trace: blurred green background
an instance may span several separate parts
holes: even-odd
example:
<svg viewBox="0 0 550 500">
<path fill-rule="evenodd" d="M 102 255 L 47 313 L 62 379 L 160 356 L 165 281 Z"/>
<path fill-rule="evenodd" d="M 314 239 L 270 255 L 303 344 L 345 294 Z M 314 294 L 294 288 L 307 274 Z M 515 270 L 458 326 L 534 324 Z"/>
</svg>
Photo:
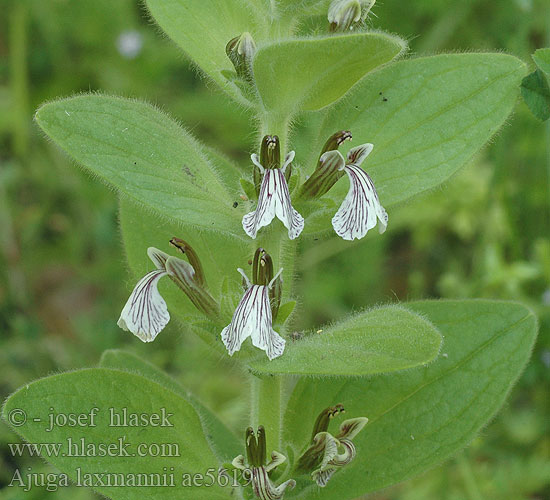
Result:
<svg viewBox="0 0 550 500">
<path fill-rule="evenodd" d="M 249 114 L 229 102 L 195 73 L 176 47 L 159 32 L 138 0 L 0 0 L 0 396 L 4 397 L 26 382 L 52 373 L 96 364 L 105 348 L 126 348 L 168 370 L 236 429 L 246 424 L 242 377 L 225 358 L 214 355 L 173 321 L 150 347 L 115 325 L 131 286 L 117 224 L 117 201 L 114 194 L 79 170 L 41 134 L 31 118 L 42 101 L 81 92 L 98 91 L 143 98 L 168 111 L 206 143 L 214 145 L 241 163 L 254 148 L 254 135 Z M 365 305 L 421 298 L 486 297 L 519 300 L 534 308 L 540 320 L 540 336 L 531 362 L 501 413 L 463 453 L 421 477 L 369 497 L 378 500 L 507 500 L 550 499 L 550 126 L 534 119 L 522 102 L 498 136 L 470 164 L 439 190 L 391 210 L 387 235 L 351 245 L 335 238 L 303 244 L 300 329 L 321 324 Z M 530 55 L 536 48 L 550 45 L 550 3 L 546 0 L 418 0 L 414 2 L 378 1 L 370 24 L 408 38 L 413 55 L 462 50 L 499 50 L 518 55 L 531 64 Z M 12 458 L 5 443 L 18 442 L 18 437 L 0 422 L 0 499 L 99 499 L 88 490 L 72 487 L 49 493 L 38 487 L 27 493 L 7 486 L 16 468 L 33 467 L 33 472 L 54 470 L 37 458 Z"/>
</svg>

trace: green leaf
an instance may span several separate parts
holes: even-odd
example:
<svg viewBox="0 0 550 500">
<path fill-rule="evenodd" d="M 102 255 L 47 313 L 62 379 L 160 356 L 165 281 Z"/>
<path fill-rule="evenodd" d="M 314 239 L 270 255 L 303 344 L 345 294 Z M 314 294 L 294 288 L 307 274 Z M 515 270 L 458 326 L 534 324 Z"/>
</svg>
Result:
<svg viewBox="0 0 550 500">
<path fill-rule="evenodd" d="M 292 300 L 281 305 L 278 311 L 276 322 L 283 325 L 293 312 L 296 306 L 296 301 Z"/>
<path fill-rule="evenodd" d="M 210 468 L 216 476 L 219 463 L 203 435 L 201 423 L 192 405 L 173 392 L 150 380 L 124 371 L 97 368 L 83 370 L 47 377 L 27 385 L 8 398 L 3 409 L 3 417 L 9 420 L 10 413 L 22 409 L 27 415 L 27 423 L 14 429 L 29 443 L 59 443 L 61 447 L 58 455 L 44 453 L 43 457 L 74 480 L 85 486 L 86 474 L 103 474 L 103 487 L 93 478 L 95 490 L 115 500 L 132 500 L 139 496 L 153 500 L 190 499 L 222 499 L 230 497 L 230 492 L 215 486 L 207 488 L 182 487 L 182 473 L 206 473 Z M 118 473 L 127 481 L 137 474 L 169 474 L 174 467 L 174 487 L 106 487 L 105 482 L 109 479 L 113 485 Z M 160 415 L 150 419 L 148 425 L 118 427 L 116 417 L 111 421 L 111 413 L 121 416 L 125 407 L 128 424 L 131 420 L 130 414 Z M 51 413 L 74 416 L 63 426 L 57 426 L 48 432 Z M 96 418 L 91 422 L 91 409 L 98 408 Z M 113 447 L 110 452 L 106 451 L 111 443 Z"/>
<path fill-rule="evenodd" d="M 183 50 L 192 61 L 208 76 L 223 89 L 238 100 L 243 100 L 241 92 L 235 84 L 222 75 L 222 71 L 234 71 L 234 67 L 225 52 L 226 45 L 233 38 L 245 32 L 250 32 L 257 44 L 265 39 L 268 32 L 267 18 L 261 8 L 244 0 L 203 0 L 199 1 L 179 0 L 146 0 L 148 9 L 161 27 Z"/>
<path fill-rule="evenodd" d="M 357 314 L 335 325 L 296 341 L 287 341 L 287 345 L 283 356 L 272 361 L 265 360 L 263 356 L 248 364 L 254 372 L 261 373 L 337 376 L 362 376 L 414 367 L 432 361 L 438 354 L 442 339 L 436 328 L 423 318 L 399 306 L 387 306 Z"/>
<path fill-rule="evenodd" d="M 550 88 L 547 77 L 545 75 L 539 68 L 522 80 L 521 87 L 521 92 L 525 102 L 533 114 L 540 120 L 545 121 L 550 118 Z"/>
<path fill-rule="evenodd" d="M 36 120 L 41 127 L 58 145 L 95 175 L 107 182 L 125 196 L 171 219 L 184 222 L 188 225 L 227 232 L 240 230 L 240 220 L 232 208 L 233 198 L 208 157 L 210 153 L 168 116 L 149 105 L 138 101 L 98 95 L 83 95 L 45 104 L 36 112 Z M 235 187 L 238 180 L 238 172 L 235 176 Z"/>
<path fill-rule="evenodd" d="M 546 75 L 550 75 L 550 48 L 542 48 L 537 50 L 536 50 L 532 57 L 535 62 L 540 70 L 543 71 Z"/>
<path fill-rule="evenodd" d="M 277 8 L 285 15 L 292 14 L 300 15 L 301 14 L 306 15 L 310 14 L 311 15 L 318 14 L 324 11 L 328 16 L 328 7 L 330 3 L 330 0 L 302 0 L 298 1 L 294 0 L 278 0 L 276 3 Z M 328 19 L 327 21 L 327 28 L 328 26 Z"/>
<path fill-rule="evenodd" d="M 298 162 L 305 166 L 307 176 L 312 172 L 326 139 L 339 130 L 351 130 L 354 140 L 350 147 L 368 142 L 374 144 L 374 150 L 363 165 L 375 183 L 382 206 L 388 207 L 441 184 L 472 158 L 506 120 L 516 103 L 521 79 L 525 73 L 525 66 L 519 59 L 503 54 L 453 54 L 400 61 L 367 75 L 349 94 L 326 112 L 318 135 L 308 155 L 299 152 Z M 321 227 L 330 228 L 330 220 L 347 193 L 349 184 L 346 176 L 331 189 L 327 196 L 333 204 L 324 214 L 324 223 L 316 227 L 306 221 L 305 231 L 312 232 Z"/>
<path fill-rule="evenodd" d="M 229 461 L 242 452 L 242 443 L 228 427 L 209 409 L 196 398 L 193 394 L 186 390 L 178 383 L 168 375 L 157 367 L 133 354 L 119 350 L 108 350 L 103 353 L 99 366 L 103 368 L 117 369 L 137 374 L 159 384 L 181 396 L 193 405 L 199 416 L 202 424 L 204 433 L 212 449 L 220 462 Z"/>
<path fill-rule="evenodd" d="M 346 418 L 365 416 L 369 418 L 367 426 L 354 440 L 358 455 L 351 464 L 335 474 L 326 487 L 320 490 L 309 482 L 308 493 L 300 498 L 331 499 L 351 499 L 405 480 L 435 466 L 466 446 L 499 409 L 529 359 L 536 335 L 536 320 L 532 312 L 520 304 L 494 301 L 473 300 L 469 301 L 430 301 L 407 304 L 412 311 L 424 315 L 439 328 L 445 339 L 442 354 L 431 365 L 401 373 L 354 380 L 301 380 L 296 387 L 288 405 L 284 421 L 285 439 L 293 442 L 296 457 L 309 440 L 315 416 L 328 406 L 341 402 L 346 409 Z M 336 420 L 329 431 L 336 431 L 338 424 Z"/>
<path fill-rule="evenodd" d="M 282 116 L 288 116 L 298 110 L 313 110 L 321 108 L 333 102 L 347 92 L 357 81 L 374 68 L 390 61 L 405 49 L 406 43 L 397 37 L 381 33 L 362 33 L 348 35 L 285 41 L 260 48 L 254 60 L 254 73 L 258 90 L 265 108 Z"/>
</svg>

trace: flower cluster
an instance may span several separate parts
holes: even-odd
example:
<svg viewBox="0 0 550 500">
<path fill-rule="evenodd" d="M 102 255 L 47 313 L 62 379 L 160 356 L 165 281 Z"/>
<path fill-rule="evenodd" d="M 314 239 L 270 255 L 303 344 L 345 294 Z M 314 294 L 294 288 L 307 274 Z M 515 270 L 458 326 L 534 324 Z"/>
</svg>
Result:
<svg viewBox="0 0 550 500">
<path fill-rule="evenodd" d="M 352 139 L 349 130 L 336 133 L 328 139 L 320 155 L 316 169 L 300 187 L 296 189 L 298 201 L 303 202 L 325 195 L 345 173 L 349 179 L 349 191 L 332 219 L 332 225 L 336 233 L 345 240 L 361 239 L 379 222 L 380 233 L 385 231 L 389 217 L 380 203 L 373 181 L 360 166 L 373 149 L 373 144 L 365 144 L 352 148 L 345 158 L 337 149 L 346 141 Z M 178 238 L 172 238 L 170 244 L 187 257 L 187 261 L 167 254 L 155 248 L 148 248 L 148 254 L 156 268 L 139 280 L 122 311 L 118 324 L 122 328 L 130 331 L 145 342 L 153 341 L 170 319 L 166 303 L 158 291 L 158 281 L 166 275 L 185 293 L 198 310 L 217 323 L 220 319 L 220 307 L 209 291 L 199 257 L 189 244 Z M 244 278 L 245 290 L 229 324 L 221 330 L 221 338 L 230 356 L 240 349 L 243 341 L 250 337 L 254 346 L 265 351 L 270 360 L 283 355 L 285 340 L 272 328 L 281 301 L 282 269 L 274 276 L 272 259 L 264 249 L 259 248 L 254 257 L 251 281 L 241 268 L 237 270 Z M 254 178 L 258 199 L 256 210 L 243 215 L 242 226 L 247 235 L 255 239 L 259 230 L 268 225 L 277 217 L 285 225 L 290 239 L 296 239 L 304 228 L 305 220 L 292 205 L 288 183 L 295 154 L 292 150 L 280 166 L 280 144 L 277 136 L 265 136 L 262 142 L 260 156 L 253 154 Z"/>
<path fill-rule="evenodd" d="M 295 467 L 279 476 L 280 480 L 290 476 L 302 476 L 307 474 L 319 487 L 324 487 L 337 471 L 352 462 L 357 453 L 353 440 L 361 431 L 368 422 L 367 417 L 361 417 L 349 419 L 341 423 L 338 433 L 334 435 L 328 432 L 329 425 L 331 420 L 345 411 L 342 403 L 327 408 L 321 412 L 314 423 L 311 441 L 300 456 Z M 286 457 L 277 451 L 272 452 L 270 462 L 266 461 L 266 440 L 264 427 L 260 426 L 256 435 L 251 427 L 246 430 L 245 439 L 245 447 L 247 458 L 242 455 L 237 456 L 225 468 L 239 471 L 241 475 L 241 485 L 246 486 L 251 485 L 256 497 L 262 499 L 282 499 L 286 489 L 293 489 L 297 482 L 293 479 L 287 479 L 278 486 L 274 485 L 270 477 L 272 471 L 280 465 L 286 462 Z"/>
<path fill-rule="evenodd" d="M 264 351 L 270 361 L 284 354 L 286 341 L 273 327 L 281 304 L 282 290 L 282 268 L 275 273 L 272 258 L 264 248 L 258 248 L 253 256 L 251 279 L 241 267 L 236 269 L 242 275 L 244 291 L 228 325 L 218 301 L 210 293 L 199 256 L 187 241 L 173 237 L 169 243 L 187 259 L 171 256 L 152 246 L 146 251 L 155 268 L 138 281 L 122 311 L 118 323 L 122 329 L 130 331 L 144 342 L 152 342 L 170 320 L 167 304 L 157 289 L 160 279 L 167 276 L 184 292 L 193 305 L 219 329 L 221 341 L 231 357 L 249 337 L 253 346 Z M 339 131 L 328 138 L 318 158 L 315 168 L 303 183 L 295 182 L 292 190 L 288 187 L 293 173 L 294 151 L 287 152 L 282 161 L 280 140 L 276 135 L 267 135 L 262 139 L 259 154 L 251 154 L 253 186 L 257 200 L 256 208 L 242 217 L 242 227 L 247 236 L 255 240 L 259 232 L 278 218 L 286 228 L 289 240 L 295 240 L 302 234 L 307 222 L 294 205 L 307 215 L 306 203 L 324 196 L 343 178 L 348 177 L 349 189 L 332 218 L 332 226 L 337 235 L 345 240 L 361 239 L 378 224 L 380 234 L 386 230 L 389 216 L 381 204 L 373 180 L 361 166 L 375 147 L 367 143 L 351 148 L 345 157 L 339 150 L 341 145 L 352 138 L 350 131 Z M 246 485 L 251 484 L 255 497 L 268 500 L 282 499 L 287 489 L 293 489 L 297 483 L 292 479 L 282 480 L 289 474 L 307 475 L 320 487 L 324 487 L 335 473 L 355 458 L 356 450 L 353 440 L 368 421 L 363 417 L 345 420 L 334 435 L 328 431 L 330 421 L 344 411 L 342 404 L 325 409 L 316 420 L 310 442 L 306 444 L 293 469 L 282 474 L 275 471 L 287 458 L 275 450 L 267 462 L 265 430 L 261 425 L 256 432 L 249 426 L 245 437 L 246 459 L 242 454 L 236 457 L 229 466 L 238 472 Z M 250 33 L 246 32 L 228 41 L 225 51 L 236 71 L 223 73 L 247 95 L 253 95 L 253 61 L 256 51 L 256 45 Z M 352 30 L 365 20 L 376 0 L 333 0 L 329 6 L 328 17 L 331 33 Z M 273 479 L 278 477 L 279 485 Z"/>
<path fill-rule="evenodd" d="M 328 140 L 319 159 L 317 168 L 300 189 L 299 197 L 303 199 L 319 197 L 327 192 L 344 173 L 348 175 L 350 186 L 348 193 L 332 220 L 333 228 L 338 235 L 347 240 L 360 239 L 380 221 L 380 233 L 384 232 L 387 226 L 388 215 L 380 203 L 373 181 L 360 166 L 373 149 L 373 145 L 368 143 L 351 149 L 345 159 L 337 148 L 346 140 L 351 139 L 351 132 L 343 131 L 335 134 Z M 288 153 L 281 169 L 276 159 L 280 157 L 278 136 L 265 136 L 262 145 L 262 154 L 260 158 L 254 153 L 251 160 L 262 176 L 261 186 L 259 190 L 257 208 L 243 217 L 242 224 L 245 231 L 250 237 L 255 238 L 259 229 L 271 223 L 276 216 L 281 220 L 287 229 L 289 238 L 294 239 L 298 237 L 304 228 L 304 219 L 293 207 L 285 173 L 295 157 L 295 151 Z M 271 156 L 266 152 L 272 150 Z"/>
</svg>

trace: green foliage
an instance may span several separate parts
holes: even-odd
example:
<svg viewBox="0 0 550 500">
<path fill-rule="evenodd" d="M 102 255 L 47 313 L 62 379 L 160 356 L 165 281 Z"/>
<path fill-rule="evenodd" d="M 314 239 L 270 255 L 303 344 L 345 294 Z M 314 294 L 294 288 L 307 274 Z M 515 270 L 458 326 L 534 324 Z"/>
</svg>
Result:
<svg viewBox="0 0 550 500">
<path fill-rule="evenodd" d="M 543 131 L 521 106 L 514 120 L 482 155 L 447 187 L 401 207 L 393 204 L 439 184 L 453 174 L 490 138 L 512 109 L 524 68 L 515 58 L 492 54 L 446 56 L 450 75 L 434 73 L 432 81 L 425 81 L 423 58 L 386 65 L 360 79 L 341 100 L 320 112 L 297 114 L 290 144 L 298 153 L 290 185 L 296 187 L 313 170 L 324 139 L 338 128 L 353 127 L 354 145 L 373 141 L 375 150 L 364 166 L 374 180 L 391 220 L 387 233 L 353 245 L 334 239 L 302 239 L 294 266 L 296 247 L 269 227 L 253 242 L 242 236 L 240 217 L 255 206 L 248 153 L 256 151 L 253 108 L 245 111 L 214 94 L 182 66 L 175 49 L 144 24 L 133 0 L 98 0 L 92 4 L 8 1 L 0 26 L 7 35 L 9 65 L 3 65 L 8 83 L 0 82 L 0 129 L 2 168 L 0 183 L 0 326 L 4 332 L 0 360 L 5 394 L 46 373 L 96 364 L 100 351 L 124 344 L 182 380 L 183 388 L 163 371 L 127 353 L 107 350 L 101 365 L 132 373 L 147 399 L 152 386 L 180 395 L 193 424 L 190 436 L 211 446 L 211 468 L 245 450 L 237 436 L 258 417 L 245 403 L 249 382 L 238 367 L 253 362 L 266 367 L 304 355 L 299 345 L 319 338 L 298 340 L 300 333 L 326 321 L 342 324 L 349 311 L 395 298 L 488 296 L 520 299 L 533 307 L 541 319 L 541 336 L 532 361 L 500 418 L 459 458 L 418 479 L 384 491 L 376 500 L 544 498 L 548 491 L 546 408 L 549 342 L 548 283 L 550 278 L 548 200 Z M 468 303 L 470 313 L 458 318 L 458 308 L 432 303 L 404 304 L 416 321 L 431 321 L 444 334 L 443 355 L 428 366 L 366 379 L 284 378 L 279 396 L 283 410 L 290 387 L 317 384 L 316 400 L 332 404 L 344 399 L 350 418 L 356 410 L 371 420 L 358 439 L 358 461 L 337 474 L 322 495 L 341 487 L 344 494 L 387 485 L 439 463 L 469 442 L 501 404 L 528 355 L 533 319 L 519 306 L 496 305 L 480 314 L 480 303 Z M 151 347 L 116 328 L 116 318 L 133 284 L 152 267 L 144 251 L 150 245 L 175 254 L 166 244 L 171 236 L 184 237 L 200 250 L 210 290 L 222 303 L 223 321 L 227 323 L 242 294 L 238 266 L 245 268 L 256 246 L 266 246 L 285 269 L 282 306 L 275 327 L 288 341 L 284 358 L 269 364 L 248 346 L 229 359 L 219 340 L 220 325 L 207 324 L 167 278 L 159 286 L 172 314 L 184 323 L 172 322 Z M 279 47 L 325 38 L 327 0 L 198 2 L 149 1 L 150 12 L 205 76 L 242 104 L 250 105 L 226 75 L 233 68 L 223 49 L 229 39 L 247 29 L 253 34 L 261 54 Z M 545 34 L 548 6 L 545 1 L 461 2 L 425 1 L 377 5 L 369 24 L 405 35 L 415 55 L 459 49 L 502 50 L 527 58 Z M 112 194 L 76 170 L 31 128 L 30 110 L 42 100 L 99 88 L 108 93 L 143 96 L 165 108 L 211 148 L 200 145 L 164 115 L 141 103 L 131 112 L 134 144 L 128 144 L 117 122 L 129 119 L 117 111 L 96 119 L 102 129 L 89 135 L 85 119 L 75 128 L 61 110 L 52 113 L 60 137 L 53 137 L 71 156 L 120 192 L 120 223 L 131 276 L 125 277 L 116 234 L 116 203 Z M 326 232 L 348 185 L 344 179 L 323 200 L 296 208 L 307 217 L 306 232 Z M 318 406 L 305 397 L 294 422 L 306 439 L 283 436 L 277 449 L 294 459 L 307 441 Z M 8 485 L 14 469 L 55 472 L 32 457 L 13 457 L 7 452 L 0 456 L 0 483 Z M 139 183 L 132 184 L 122 175 L 135 148 L 147 160 L 153 146 L 164 160 L 138 173 Z M 136 59 L 126 60 L 115 49 L 115 34 L 135 29 L 145 44 Z M 488 341 L 460 365 L 425 387 L 421 383 L 446 367 L 483 339 Z M 53 499 L 89 500 L 94 494 L 87 489 L 71 487 L 50 494 Z M 201 181 L 190 186 L 180 170 L 183 157 L 192 157 Z M 547 48 L 532 56 L 541 71 L 548 71 Z M 0 496 L 19 500 L 19 488 L 5 487 Z M 386 75 L 384 95 L 367 86 Z M 461 57 L 485 62 L 452 70 Z M 17 440 L 5 425 L 0 431 L 2 444 Z M 44 498 L 46 489 L 35 486 L 24 498 Z M 395 409 L 391 399 L 418 388 Z M 487 394 L 478 393 L 489 374 L 495 374 Z M 84 96 L 73 100 L 102 99 L 124 105 L 123 99 Z M 272 69 L 282 76 L 291 63 L 286 60 Z M 204 194 L 218 179 L 224 187 L 212 195 Z M 190 337 L 191 327 L 215 350 Z M 292 287 L 295 275 L 305 278 L 297 291 Z M 144 117 L 156 125 L 140 133 Z M 456 443 L 446 426 L 450 420 L 456 427 Z M 458 82 L 471 86 L 472 94 L 461 93 Z M 106 401 L 114 386 L 100 385 Z M 217 228 L 211 221 L 225 216 L 227 224 Z M 519 323 L 506 332 L 513 315 L 514 307 Z M 322 392 L 341 383 L 342 393 Z M 354 360 L 358 349 L 352 345 L 347 356 Z M 295 494 L 310 481 L 302 476 Z M 316 87 L 305 95 L 323 97 Z M 394 107 L 395 94 L 407 100 Z M 433 112 L 428 93 L 437 96 Z M 197 499 L 201 491 L 182 490 Z M 269 125 L 281 126 L 272 115 Z M 201 395 L 202 404 L 187 389 Z M 146 190 L 159 188 L 160 197 Z M 297 407 L 298 391 L 290 401 Z"/>
<path fill-rule="evenodd" d="M 305 15 L 322 12 L 322 8 L 327 8 L 330 2 L 329 0 L 302 0 L 298 1 L 292 0 L 280 0 L 274 5 L 280 10 L 283 15 L 301 15 L 299 14 Z"/>
<path fill-rule="evenodd" d="M 550 88 L 547 77 L 545 75 L 539 68 L 522 80 L 521 89 L 522 95 L 529 108 L 536 117 L 542 121 L 546 121 L 550 116 Z"/>
<path fill-rule="evenodd" d="M 404 480 L 434 466 L 465 446 L 498 410 L 529 359 L 537 331 L 536 320 L 532 312 L 519 304 L 486 301 L 411 302 L 407 308 L 426 316 L 444 335 L 443 355 L 428 367 L 393 375 L 380 376 L 370 380 L 310 381 L 304 378 L 296 386 L 285 415 L 285 436 L 292 443 L 296 454 L 307 444 L 311 433 L 312 421 L 300 415 L 314 415 L 330 404 L 343 403 L 348 415 L 369 417 L 368 425 L 354 440 L 359 451 L 356 460 L 344 471 L 338 472 L 325 488 L 320 491 L 310 486 L 307 498 L 326 499 L 335 498 L 350 499 Z"/>
<path fill-rule="evenodd" d="M 532 56 L 538 68 L 535 71 L 524 78 L 521 85 L 521 89 L 522 95 L 527 105 L 534 115 L 540 120 L 545 121 L 550 117 L 550 48 L 545 49 L 538 49 Z"/>
<path fill-rule="evenodd" d="M 363 167 L 374 180 L 382 204 L 387 207 L 441 184 L 467 162 L 495 133 L 510 113 L 517 99 L 519 85 L 526 66 L 516 58 L 501 54 L 461 54 L 457 55 L 443 55 L 397 62 L 367 76 L 343 99 L 322 116 L 320 130 L 303 162 L 312 170 L 325 140 L 337 130 L 350 130 L 354 136 L 354 145 L 370 142 L 375 146 Z M 348 188 L 347 182 L 340 181 L 327 195 L 335 203 L 340 203 Z M 308 230 L 318 229 L 334 211 L 330 207 L 324 220 Z"/>
<path fill-rule="evenodd" d="M 115 369 L 137 374 L 154 382 L 179 395 L 191 403 L 199 415 L 205 436 L 219 461 L 231 459 L 239 454 L 241 450 L 241 442 L 225 424 L 209 409 L 188 391 L 163 371 L 153 365 L 130 353 L 118 350 L 108 350 L 103 353 L 99 364 L 101 368 Z"/>
<path fill-rule="evenodd" d="M 165 216 L 194 225 L 225 232 L 234 232 L 239 220 L 231 210 L 233 201 L 213 166 L 197 141 L 161 112 L 146 104 L 121 98 L 92 95 L 85 95 L 46 104 L 39 109 L 36 115 L 37 122 L 56 142 L 87 168 L 132 199 L 160 212 Z"/>
<path fill-rule="evenodd" d="M 161 25 L 163 29 L 185 52 L 205 74 L 236 99 L 243 101 L 239 88 L 224 77 L 221 71 L 234 70 L 226 54 L 225 49 L 226 45 L 232 38 L 241 34 L 246 31 L 250 32 L 257 42 L 263 41 L 268 30 L 267 20 L 259 7 L 253 8 L 247 2 L 240 0 L 207 0 L 199 2 L 191 2 L 184 0 L 147 0 L 147 7 L 157 22 Z"/>
<path fill-rule="evenodd" d="M 254 372 L 265 373 L 328 376 L 362 376 L 395 371 L 428 363 L 438 355 L 441 344 L 441 336 L 431 323 L 423 318 L 407 310 L 397 306 L 387 306 L 354 315 L 336 324 L 292 342 L 284 356 L 267 363 L 263 358 L 248 364 Z"/>
<path fill-rule="evenodd" d="M 546 75 L 550 75 L 550 48 L 542 48 L 544 49 L 539 49 L 535 51 L 532 57 L 539 69 L 545 73 Z"/>
<path fill-rule="evenodd" d="M 88 369 L 44 378 L 27 385 L 6 400 L 3 410 L 4 419 L 13 409 L 24 408 L 30 417 L 27 423 L 18 430 L 26 440 L 32 443 L 54 442 L 62 444 L 59 456 L 47 456 L 48 460 L 74 480 L 85 480 L 85 475 L 104 472 L 122 475 L 163 473 L 173 467 L 178 478 L 185 472 L 200 473 L 217 466 L 217 461 L 204 436 L 199 418 L 192 405 L 172 391 L 142 377 L 125 371 L 105 369 Z M 215 485 L 207 489 L 190 486 L 184 492 L 172 488 L 144 487 L 98 487 L 97 490 L 115 500 L 129 500 L 144 494 L 153 499 L 181 498 L 198 499 L 228 498 L 228 494 Z M 86 426 L 72 425 L 58 426 L 48 431 L 52 408 L 64 414 L 87 415 Z M 124 407 L 130 423 L 130 415 L 161 415 L 164 409 L 165 418 L 150 420 L 150 425 L 119 427 L 115 425 L 119 420 L 112 419 L 111 411 L 122 417 Z M 73 443 L 81 443 L 81 437 L 86 442 L 85 451 L 93 456 L 79 457 L 69 442 L 70 437 Z M 89 415 L 93 407 L 99 408 L 93 427 Z M 156 445 L 178 445 L 166 448 L 158 454 Z M 100 451 L 102 447 L 112 444 L 112 452 Z"/>
<path fill-rule="evenodd" d="M 265 109 L 278 115 L 287 116 L 295 114 L 299 110 L 314 110 L 327 106 L 342 96 L 363 76 L 377 67 L 390 61 L 405 49 L 406 43 L 399 38 L 381 33 L 360 33 L 351 35 L 286 41 L 262 47 L 258 52 L 254 60 L 254 75 L 260 98 Z"/>
</svg>

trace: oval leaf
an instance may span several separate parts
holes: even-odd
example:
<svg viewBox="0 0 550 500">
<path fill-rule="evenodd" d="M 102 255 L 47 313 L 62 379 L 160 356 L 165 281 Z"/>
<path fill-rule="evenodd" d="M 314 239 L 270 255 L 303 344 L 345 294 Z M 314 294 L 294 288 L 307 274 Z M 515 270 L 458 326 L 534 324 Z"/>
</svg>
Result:
<svg viewBox="0 0 550 500">
<path fill-rule="evenodd" d="M 36 120 L 41 127 L 58 145 L 89 170 L 133 200 L 161 213 L 166 217 L 194 226 L 228 232 L 240 231 L 240 221 L 232 207 L 233 199 L 212 163 L 208 159 L 208 152 L 189 134 L 170 118 L 150 105 L 140 102 L 121 98 L 96 95 L 84 95 L 45 104 L 37 111 Z"/>
<path fill-rule="evenodd" d="M 331 499 L 351 499 L 412 477 L 440 463 L 467 445 L 500 407 L 528 361 L 536 335 L 536 319 L 531 311 L 517 303 L 474 300 L 468 301 L 421 302 L 409 304 L 410 309 L 429 318 L 441 331 L 445 340 L 441 356 L 430 366 L 392 375 L 383 375 L 367 380 L 300 380 L 293 394 L 286 412 L 284 427 L 286 438 L 294 443 L 294 450 L 298 455 L 310 438 L 314 417 L 327 407 L 341 402 L 346 409 L 347 418 L 365 416 L 370 419 L 363 431 L 354 439 L 358 455 L 352 463 L 336 473 L 325 488 L 320 490 L 304 475 L 309 495 L 300 498 Z M 334 422 L 332 430 L 336 430 L 339 422 Z M 302 415 L 311 415 L 311 419 L 304 419 Z"/>
<path fill-rule="evenodd" d="M 326 376 L 361 376 L 394 371 L 412 367 L 432 361 L 438 354 L 442 339 L 436 328 L 430 323 L 418 315 L 398 306 L 387 306 L 361 313 L 319 332 L 297 341 L 288 341 L 284 355 L 270 362 L 262 358 L 248 363 L 253 372 L 262 373 L 291 374 Z"/>
<path fill-rule="evenodd" d="M 173 392 L 143 377 L 122 371 L 99 368 L 82 370 L 48 377 L 25 386 L 8 399 L 3 409 L 3 417 L 9 419 L 10 412 L 22 410 L 27 414 L 27 423 L 15 429 L 28 443 L 55 443 L 60 445 L 59 453 L 43 454 L 43 457 L 82 486 L 86 486 L 88 476 L 97 491 L 115 500 L 132 500 L 139 496 L 153 500 L 190 499 L 219 499 L 230 498 L 230 491 L 224 491 L 218 486 L 203 488 L 193 486 L 183 487 L 182 473 L 206 474 L 209 469 L 216 475 L 219 464 L 203 434 L 200 421 L 192 405 Z M 113 486 L 116 479 L 130 481 L 133 475 L 137 483 L 137 474 L 169 474 L 174 467 L 174 486 L 150 486 L 154 478 L 150 478 L 149 486 Z M 80 425 L 55 426 L 49 433 L 51 408 L 55 414 L 73 415 L 73 422 L 80 418 Z M 149 416 L 136 418 L 141 425 L 115 426 L 121 424 L 135 422 L 134 414 Z M 98 409 L 92 422 L 91 415 L 93 407 Z M 58 422 L 63 423 L 64 416 Z"/>
<path fill-rule="evenodd" d="M 287 41 L 262 47 L 258 51 L 254 60 L 254 74 L 259 93 L 265 109 L 287 116 L 299 109 L 306 110 L 315 110 L 328 105 L 343 95 L 364 75 L 375 68 L 390 61 L 405 49 L 406 43 L 397 37 L 381 33 L 362 33 L 357 34 Z"/>
</svg>

